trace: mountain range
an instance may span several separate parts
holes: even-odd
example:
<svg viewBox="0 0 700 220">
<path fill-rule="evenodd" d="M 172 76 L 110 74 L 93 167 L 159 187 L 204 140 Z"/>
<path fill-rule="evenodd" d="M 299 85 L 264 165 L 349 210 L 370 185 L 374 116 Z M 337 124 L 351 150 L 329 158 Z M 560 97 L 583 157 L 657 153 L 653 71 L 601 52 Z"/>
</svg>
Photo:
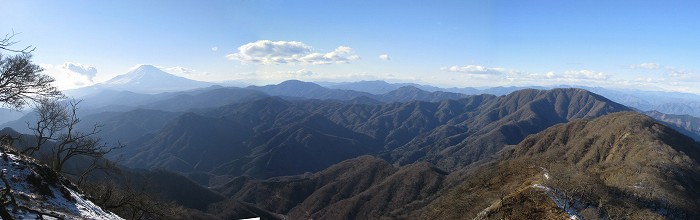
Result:
<svg viewBox="0 0 700 220">
<path fill-rule="evenodd" d="M 0 108 L 0 124 L 16 120 L 22 117 L 26 112 L 19 111 L 11 109 L 5 108 Z"/>
<path fill-rule="evenodd" d="M 493 158 L 471 168 L 448 172 L 423 162 L 397 167 L 378 157 L 364 156 L 344 161 L 316 173 L 262 180 L 246 177 L 239 177 L 214 189 L 224 195 L 296 219 L 359 219 L 398 218 L 461 219 L 465 218 L 486 219 L 513 218 L 544 219 L 596 219 L 600 218 L 665 219 L 688 219 L 697 216 L 697 206 L 700 194 L 697 187 L 700 182 L 699 170 L 700 145 L 672 129 L 638 113 L 620 111 L 593 119 L 581 119 L 553 126 L 497 153 Z M 658 159 L 648 160 L 648 155 L 654 155 Z"/>
<path fill-rule="evenodd" d="M 558 88 L 579 88 L 587 90 L 603 96 L 621 104 L 643 111 L 657 111 L 668 114 L 685 115 L 689 115 L 700 118 L 700 96 L 695 94 L 675 92 L 651 91 L 628 89 L 603 88 L 599 87 L 562 85 L 556 86 L 526 86 L 518 87 L 514 86 L 508 87 L 474 88 L 469 87 L 459 88 L 445 88 L 409 83 L 388 83 L 384 81 L 358 81 L 360 82 L 338 83 L 330 83 L 324 82 L 318 83 L 329 88 L 351 90 L 371 93 L 376 94 L 383 94 L 404 86 L 411 86 L 426 91 L 434 92 L 439 91 L 457 93 L 468 95 L 488 94 L 499 95 L 505 95 L 518 90 L 527 89 L 541 89 L 539 90 Z"/>
<path fill-rule="evenodd" d="M 682 133 L 696 140 L 696 141 L 700 141 L 700 118 L 695 117 L 688 115 L 680 115 L 666 114 L 656 111 L 643 112 L 645 114 L 668 126 L 673 128 Z"/>
<path fill-rule="evenodd" d="M 698 164 L 700 160 L 700 119 L 690 115 L 696 96 L 682 93 L 642 92 L 596 88 L 525 88 L 519 87 L 473 88 L 440 88 L 416 84 L 369 81 L 350 83 L 315 83 L 290 80 L 276 85 L 237 87 L 227 87 L 192 81 L 168 74 L 153 66 L 142 66 L 129 73 L 75 93 L 82 93 L 80 130 L 87 130 L 100 123 L 102 141 L 110 143 L 122 142 L 127 146 L 106 155 L 123 167 L 124 179 L 113 179 L 116 183 L 142 189 L 140 193 L 180 205 L 180 218 L 232 219 L 262 216 L 267 219 L 501 219 L 505 218 L 548 219 L 689 219 L 698 215 L 700 172 Z M 37 119 L 35 114 L 28 114 L 19 119 L 2 124 L 23 133 L 30 133 L 26 123 Z M 689 108 L 667 107 L 671 113 L 652 110 L 675 105 L 682 102 Z M 5 128 L 4 133 L 18 135 L 15 131 Z M 92 179 L 108 178 L 101 173 Z"/>
<path fill-rule="evenodd" d="M 451 98 L 462 98 L 467 95 L 491 94 L 499 96 L 508 94 L 515 91 L 525 89 L 582 88 L 604 96 L 614 101 L 641 111 L 658 111 L 666 114 L 689 115 L 700 118 L 700 96 L 694 94 L 673 92 L 632 90 L 633 89 L 617 89 L 581 86 L 569 86 L 565 85 L 545 87 L 537 86 L 477 88 L 466 87 L 462 88 L 443 88 L 412 83 L 388 83 L 384 81 L 366 81 L 339 83 L 323 82 L 316 83 L 304 82 L 296 80 L 289 80 L 276 85 L 256 86 L 249 86 L 245 89 L 261 91 L 271 96 L 280 96 L 288 98 L 353 100 L 351 99 L 370 99 L 384 102 L 405 101 L 406 96 L 396 97 L 387 97 L 389 92 L 395 92 L 403 87 L 421 91 L 427 94 L 433 94 L 414 97 L 422 101 L 437 101 L 445 98 L 445 94 L 434 94 L 441 91 Z M 163 100 L 163 96 L 176 95 L 183 91 L 188 90 L 204 89 L 214 85 L 244 85 L 244 83 L 209 83 L 192 80 L 167 73 L 152 65 L 142 65 L 129 72 L 115 77 L 105 82 L 79 89 L 66 91 L 69 96 L 78 98 L 91 100 L 91 106 L 133 106 L 147 102 L 154 97 L 143 95 L 169 92 L 154 98 Z"/>
<path fill-rule="evenodd" d="M 120 156 L 127 158 L 124 165 L 142 168 L 158 168 L 186 173 L 207 173 L 210 180 L 198 180 L 204 184 L 212 184 L 214 179 L 244 175 L 260 178 L 302 174 L 306 172 L 315 172 L 346 159 L 369 154 L 403 165 L 421 161 L 430 162 L 445 170 L 455 170 L 492 155 L 507 145 L 516 144 L 528 135 L 536 133 L 552 125 L 579 118 L 591 118 L 613 112 L 630 110 L 600 96 L 578 89 L 557 89 L 553 90 L 525 90 L 499 97 L 488 95 L 473 96 L 459 100 L 446 100 L 438 102 L 413 101 L 374 105 L 315 100 L 288 101 L 274 97 L 248 102 L 200 110 L 175 117 L 161 129 L 156 132 L 129 143 L 130 147 L 121 151 Z"/>
</svg>

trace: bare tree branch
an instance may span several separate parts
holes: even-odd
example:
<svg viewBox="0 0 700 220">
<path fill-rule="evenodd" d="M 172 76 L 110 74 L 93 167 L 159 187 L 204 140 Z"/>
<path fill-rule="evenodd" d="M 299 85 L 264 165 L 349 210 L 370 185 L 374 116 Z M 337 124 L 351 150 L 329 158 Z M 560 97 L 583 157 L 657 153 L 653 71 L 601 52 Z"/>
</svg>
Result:
<svg viewBox="0 0 700 220">
<path fill-rule="evenodd" d="M 91 130 L 85 132 L 76 130 L 76 126 L 81 122 L 77 112 L 81 101 L 77 100 L 70 100 L 67 102 L 61 102 L 57 99 L 42 99 L 38 103 L 35 109 L 39 116 L 37 123 L 31 128 L 38 141 L 34 147 L 27 148 L 24 152 L 30 155 L 40 150 L 46 143 L 50 141 L 55 145 L 51 147 L 51 151 L 48 162 L 50 167 L 57 172 L 64 173 L 64 167 L 67 162 L 78 156 L 96 159 L 102 159 L 105 154 L 109 153 L 113 150 L 125 147 L 120 143 L 113 147 L 105 145 L 97 135 L 101 132 L 101 125 L 95 124 Z M 87 169 L 88 172 L 95 169 Z"/>
<path fill-rule="evenodd" d="M 31 53 L 34 49 L 30 46 L 20 50 L 9 48 L 18 42 L 11 39 L 18 34 L 14 33 L 8 34 L 0 40 L 0 50 L 14 52 L 19 54 L 8 56 L 4 56 L 0 52 L 0 103 L 4 106 L 8 106 L 16 109 L 20 109 L 31 101 L 37 101 L 43 98 L 56 98 L 63 97 L 62 93 L 55 87 L 50 84 L 55 81 L 52 77 L 42 74 L 43 69 L 39 66 L 31 62 L 32 57 Z"/>
<path fill-rule="evenodd" d="M 25 53 L 27 54 L 33 52 L 36 48 L 30 45 L 20 50 L 13 49 L 9 48 L 19 42 L 15 41 L 12 41 L 12 38 L 22 33 L 15 33 L 13 29 L 13 31 L 11 34 L 6 34 L 4 38 L 0 39 L 0 49 L 12 52 L 21 53 Z"/>
<path fill-rule="evenodd" d="M 52 77 L 42 74 L 43 69 L 37 65 L 31 62 L 31 54 L 21 54 L 10 57 L 4 57 L 0 53 L 0 101 L 5 105 L 18 109 L 25 105 L 30 101 L 37 101 L 42 98 L 56 98 L 63 97 L 62 93 L 55 87 L 50 84 L 55 81 Z"/>
</svg>

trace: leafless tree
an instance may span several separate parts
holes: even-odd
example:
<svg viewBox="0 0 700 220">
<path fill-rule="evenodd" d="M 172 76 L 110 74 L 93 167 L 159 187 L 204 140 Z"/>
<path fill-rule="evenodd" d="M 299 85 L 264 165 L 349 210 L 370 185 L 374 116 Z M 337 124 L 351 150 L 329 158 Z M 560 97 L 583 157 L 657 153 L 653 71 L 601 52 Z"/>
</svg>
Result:
<svg viewBox="0 0 700 220">
<path fill-rule="evenodd" d="M 16 43 L 12 39 L 16 34 L 14 33 L 10 35 L 6 35 L 3 39 L 0 39 L 0 50 L 15 52 L 19 54 L 7 57 L 0 53 L 0 102 L 4 106 L 8 106 L 19 110 L 31 100 L 35 101 L 41 98 L 54 97 L 62 97 L 62 93 L 55 87 L 50 84 L 55 81 L 52 77 L 42 74 L 43 69 L 39 66 L 31 62 L 31 53 L 34 49 L 30 46 L 20 50 L 11 49 L 10 47 Z"/>
<path fill-rule="evenodd" d="M 31 156 L 40 150 L 47 142 L 51 141 L 53 145 L 47 161 L 52 169 L 58 172 L 64 172 L 64 165 L 71 159 L 79 156 L 96 159 L 103 158 L 108 153 L 124 146 L 118 142 L 117 146 L 108 146 L 102 142 L 98 135 L 101 131 L 101 125 L 97 124 L 93 125 L 89 131 L 78 131 L 77 126 L 81 121 L 77 114 L 78 106 L 81 101 L 71 100 L 66 102 L 62 102 L 57 99 L 41 99 L 35 109 L 39 116 L 38 121 L 35 126 L 30 128 L 38 141 L 36 146 L 24 150 L 26 153 Z"/>
<path fill-rule="evenodd" d="M 68 126 L 69 118 L 66 106 L 57 99 L 39 99 L 34 106 L 34 112 L 37 114 L 38 118 L 34 125 L 27 122 L 29 129 L 32 130 L 36 139 L 36 144 L 33 146 L 25 148 L 22 152 L 23 154 L 31 156 L 36 152 L 40 150 L 43 145 L 52 138 L 56 136 L 63 129 Z"/>
<path fill-rule="evenodd" d="M 545 186 L 551 188 L 558 197 L 563 200 L 562 208 L 566 210 L 571 207 L 568 206 L 575 204 L 576 197 L 584 190 L 582 185 L 577 182 L 577 179 L 579 179 L 578 173 L 579 171 L 572 165 L 560 162 L 551 164 L 547 170 L 549 171 L 549 179 L 545 182 Z"/>
</svg>

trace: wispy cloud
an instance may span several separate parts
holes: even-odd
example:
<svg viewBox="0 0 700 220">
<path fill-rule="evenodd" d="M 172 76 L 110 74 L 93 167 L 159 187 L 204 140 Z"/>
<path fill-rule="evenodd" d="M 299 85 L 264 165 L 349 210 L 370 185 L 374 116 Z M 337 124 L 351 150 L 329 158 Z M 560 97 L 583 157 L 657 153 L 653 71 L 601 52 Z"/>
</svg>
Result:
<svg viewBox="0 0 700 220">
<path fill-rule="evenodd" d="M 683 77 L 687 77 L 695 75 L 695 74 L 693 71 L 682 69 L 671 67 L 667 67 L 665 68 L 665 72 L 668 76 L 672 77 L 676 77 L 678 78 Z"/>
<path fill-rule="evenodd" d="M 215 46 L 211 48 L 211 51 L 218 51 L 219 48 Z"/>
<path fill-rule="evenodd" d="M 298 79 L 301 78 L 309 77 L 314 75 L 314 72 L 304 69 L 300 69 L 295 71 L 294 70 L 290 71 L 280 71 L 272 73 L 272 74 L 276 74 L 289 76 L 289 77 Z"/>
<path fill-rule="evenodd" d="M 178 66 L 172 67 L 159 67 L 161 66 L 157 67 L 164 70 L 167 72 L 173 72 L 183 74 L 189 74 L 194 72 L 196 71 L 190 68 Z"/>
<path fill-rule="evenodd" d="M 281 41 L 260 40 L 240 46 L 237 53 L 229 54 L 225 57 L 231 60 L 237 60 L 248 63 L 256 63 L 268 65 L 273 64 L 283 64 L 287 63 L 292 64 L 309 64 L 316 65 L 340 63 L 348 63 L 352 61 L 360 59 L 360 57 L 354 53 L 352 48 L 345 46 L 338 46 L 335 50 L 325 53 L 314 52 L 312 47 L 301 42 L 293 41 Z"/>
<path fill-rule="evenodd" d="M 564 78 L 575 79 L 599 80 L 604 80 L 609 79 L 609 75 L 603 72 L 588 70 L 572 70 L 568 71 L 565 71 L 564 75 L 563 76 Z"/>
<path fill-rule="evenodd" d="M 259 71 L 246 73 L 242 73 L 236 74 L 237 78 L 246 80 L 247 81 L 282 81 L 292 79 L 304 80 L 308 80 L 318 76 L 318 74 L 316 74 L 312 71 L 305 69 L 300 69 L 298 70 L 286 70 L 264 71 Z"/>
<path fill-rule="evenodd" d="M 443 67 L 440 69 L 444 71 L 457 72 L 471 74 L 479 74 L 494 75 L 503 74 L 503 72 L 499 71 L 502 68 L 489 68 L 482 66 L 476 65 L 458 66 L 454 65 L 456 66 L 447 67 Z"/>
<path fill-rule="evenodd" d="M 661 65 L 657 63 L 649 62 L 648 63 L 644 63 L 632 65 L 629 66 L 629 68 L 634 69 L 646 69 L 650 70 L 657 69 L 661 68 Z"/>
<path fill-rule="evenodd" d="M 166 72 L 180 76 L 191 78 L 191 77 L 195 77 L 208 75 L 208 73 L 206 72 L 197 71 L 197 70 L 191 68 L 179 66 L 169 67 L 159 66 L 155 66 L 158 68 Z"/>
</svg>

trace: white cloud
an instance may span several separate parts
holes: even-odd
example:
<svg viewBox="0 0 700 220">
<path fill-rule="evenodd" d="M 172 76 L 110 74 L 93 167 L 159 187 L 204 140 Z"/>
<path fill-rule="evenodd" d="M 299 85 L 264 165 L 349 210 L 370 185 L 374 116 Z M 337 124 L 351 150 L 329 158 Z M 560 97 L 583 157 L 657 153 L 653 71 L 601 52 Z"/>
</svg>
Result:
<svg viewBox="0 0 700 220">
<path fill-rule="evenodd" d="M 294 75 L 299 76 L 310 76 L 315 74 L 311 71 L 303 69 L 299 70 L 298 70 L 294 72 L 293 71 Z"/>
<path fill-rule="evenodd" d="M 218 51 L 219 48 L 217 47 L 212 47 L 211 50 L 214 51 Z"/>
<path fill-rule="evenodd" d="M 180 76 L 186 77 L 189 78 L 203 76 L 208 75 L 208 73 L 206 72 L 201 72 L 187 67 L 177 66 L 172 67 L 156 66 L 158 68 L 166 72 Z"/>
<path fill-rule="evenodd" d="M 97 69 L 91 66 L 82 64 L 69 62 L 66 62 L 60 65 L 44 64 L 39 65 L 45 70 L 42 72 L 55 79 L 53 85 L 62 90 L 69 89 L 77 88 L 94 84 L 93 79 L 97 73 Z"/>
<path fill-rule="evenodd" d="M 167 72 L 171 72 L 183 74 L 189 74 L 195 72 L 195 70 L 186 67 L 176 66 L 174 67 L 157 67 L 166 71 Z"/>
<path fill-rule="evenodd" d="M 666 70 L 665 71 L 668 76 L 675 77 L 685 77 L 690 76 L 694 74 L 692 71 L 679 69 L 678 68 L 668 67 L 664 69 Z"/>
<path fill-rule="evenodd" d="M 502 74 L 504 73 L 500 70 L 505 70 L 501 68 L 489 68 L 482 66 L 476 65 L 458 66 L 454 66 L 441 68 L 441 70 L 445 71 L 456 72 L 472 74 L 478 74 L 495 75 Z"/>
<path fill-rule="evenodd" d="M 605 80 L 609 78 L 609 77 L 610 76 L 603 72 L 599 72 L 588 70 L 569 70 L 571 71 L 566 71 L 564 74 L 564 78 L 573 79 L 577 79 L 596 80 Z"/>
<path fill-rule="evenodd" d="M 84 65 L 79 63 L 66 62 L 59 67 L 59 68 L 79 74 L 83 75 L 91 79 L 95 77 L 97 73 L 97 69 L 93 67 L 88 65 Z"/>
<path fill-rule="evenodd" d="M 231 60 L 238 60 L 242 62 L 257 63 L 268 65 L 271 64 L 281 64 L 288 63 L 293 64 L 297 63 L 319 65 L 323 64 L 344 63 L 348 63 L 351 61 L 360 59 L 360 57 L 354 54 L 352 48 L 345 46 L 340 46 L 328 53 L 321 53 L 313 52 L 313 48 L 301 42 L 293 41 L 281 41 L 260 40 L 240 46 L 237 53 L 229 54 L 225 57 Z"/>
<path fill-rule="evenodd" d="M 647 69 L 649 70 L 658 69 L 662 66 L 661 65 L 657 63 L 653 63 L 649 62 L 650 63 L 644 63 L 633 65 L 628 66 L 633 69 Z"/>
<path fill-rule="evenodd" d="M 379 59 L 386 61 L 389 61 L 390 59 L 389 55 L 385 53 L 386 54 L 381 54 L 379 55 Z"/>
<path fill-rule="evenodd" d="M 556 74 L 554 72 L 550 71 L 546 73 L 545 76 L 547 78 L 551 78 L 549 79 L 554 78 L 556 77 Z"/>
</svg>

